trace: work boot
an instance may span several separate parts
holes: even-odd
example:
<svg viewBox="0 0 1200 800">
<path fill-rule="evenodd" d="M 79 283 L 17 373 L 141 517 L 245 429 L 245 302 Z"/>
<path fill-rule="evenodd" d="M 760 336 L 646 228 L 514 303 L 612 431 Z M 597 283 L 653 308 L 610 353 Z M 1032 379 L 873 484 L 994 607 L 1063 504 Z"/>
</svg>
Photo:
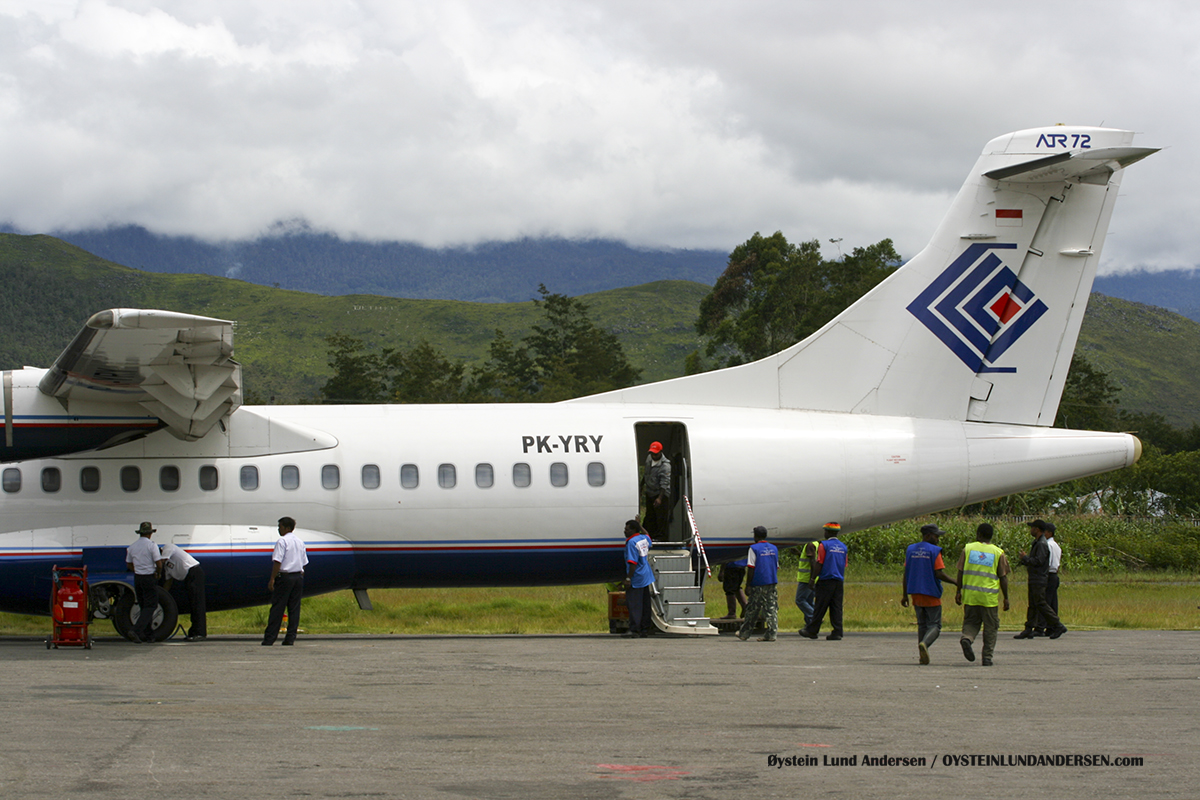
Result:
<svg viewBox="0 0 1200 800">
<path fill-rule="evenodd" d="M 1026 629 L 1012 638 L 1017 639 L 1030 639 L 1034 638 L 1032 631 L 1028 629 Z"/>
<path fill-rule="evenodd" d="M 960 639 L 960 644 L 965 658 L 970 662 L 975 662 L 975 655 L 973 651 L 972 642 L 965 637 Z"/>
</svg>

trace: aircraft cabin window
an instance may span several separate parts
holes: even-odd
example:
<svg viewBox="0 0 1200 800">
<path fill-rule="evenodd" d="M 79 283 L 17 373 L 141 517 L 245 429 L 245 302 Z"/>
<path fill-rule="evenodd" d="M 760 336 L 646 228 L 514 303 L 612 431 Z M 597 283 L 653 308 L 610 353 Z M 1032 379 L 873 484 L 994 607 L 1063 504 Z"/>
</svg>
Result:
<svg viewBox="0 0 1200 800">
<path fill-rule="evenodd" d="M 299 488 L 300 484 L 300 475 L 298 467 L 294 465 L 286 465 L 281 468 L 281 474 L 280 478 L 282 488 L 286 490 L 295 490 Z"/>
<path fill-rule="evenodd" d="M 595 487 L 603 486 L 606 480 L 606 476 L 604 464 L 599 462 L 590 462 L 587 467 L 587 476 L 589 485 Z"/>
<path fill-rule="evenodd" d="M 475 472 L 475 478 L 477 486 L 481 488 L 489 488 L 493 486 L 494 480 L 494 470 L 491 464 L 482 463 L 476 465 Z"/>
<path fill-rule="evenodd" d="M 200 466 L 199 475 L 199 486 L 204 491 L 215 491 L 218 487 L 219 481 L 217 467 L 210 465 Z"/>
<path fill-rule="evenodd" d="M 410 489 L 417 488 L 419 484 L 419 471 L 417 465 L 413 464 L 405 464 L 401 466 L 400 476 L 401 486 L 406 489 Z"/>
<path fill-rule="evenodd" d="M 80 474 L 80 486 L 82 491 L 90 493 L 98 491 L 101 483 L 100 478 L 100 472 L 98 468 L 90 466 L 81 469 Z"/>
<path fill-rule="evenodd" d="M 259 476 L 257 467 L 252 465 L 246 465 L 241 467 L 239 474 L 240 485 L 243 490 L 250 491 L 256 490 L 259 485 Z"/>
<path fill-rule="evenodd" d="M 181 485 L 181 479 L 179 467 L 169 465 L 161 468 L 159 477 L 161 490 L 167 492 L 173 492 L 178 490 Z"/>
<path fill-rule="evenodd" d="M 330 464 L 322 466 L 321 475 L 321 481 L 323 488 L 331 490 L 338 489 L 340 485 L 340 472 L 338 466 Z"/>
<path fill-rule="evenodd" d="M 513 467 L 513 481 L 515 487 L 524 488 L 531 486 L 531 466 L 527 463 L 516 463 Z"/>
<path fill-rule="evenodd" d="M 7 493 L 15 493 L 20 491 L 21 485 L 21 473 L 19 469 L 15 468 L 7 468 L 3 470 L 1 484 L 2 482 L 3 491 Z"/>
<path fill-rule="evenodd" d="M 380 470 L 378 466 L 373 464 L 367 464 L 362 467 L 361 474 L 362 485 L 364 489 L 372 490 L 377 489 L 381 486 Z"/>
<path fill-rule="evenodd" d="M 55 493 L 61 490 L 62 480 L 60 469 L 51 467 L 42 470 L 41 478 L 42 490 L 47 493 Z"/>
<path fill-rule="evenodd" d="M 562 487 L 567 485 L 568 481 L 568 469 L 566 464 L 561 462 L 553 462 L 550 467 L 550 476 L 551 484 L 556 487 Z"/>
<path fill-rule="evenodd" d="M 141 486 L 140 468 L 133 466 L 126 466 L 121 468 L 119 475 L 121 488 L 126 492 L 136 492 L 140 490 Z"/>
<path fill-rule="evenodd" d="M 438 468 L 438 484 L 443 488 L 453 488 L 456 484 L 456 467 L 452 464 L 441 464 Z"/>
</svg>

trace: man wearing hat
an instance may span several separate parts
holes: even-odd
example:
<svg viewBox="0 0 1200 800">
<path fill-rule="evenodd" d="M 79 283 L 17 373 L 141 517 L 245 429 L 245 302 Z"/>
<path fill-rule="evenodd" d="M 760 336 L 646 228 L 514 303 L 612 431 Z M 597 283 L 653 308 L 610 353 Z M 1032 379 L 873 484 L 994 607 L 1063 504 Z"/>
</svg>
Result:
<svg viewBox="0 0 1200 800">
<path fill-rule="evenodd" d="M 846 546 L 838 537 L 841 527 L 839 523 L 831 522 L 823 526 L 824 540 L 818 546 L 812 572 L 809 578 L 809 587 L 815 587 L 814 609 L 810 622 L 798 631 L 803 638 L 816 639 L 827 610 L 829 615 L 831 631 L 825 638 L 834 642 L 843 638 L 843 619 L 844 581 L 848 551 Z"/>
<path fill-rule="evenodd" d="M 643 524 L 649 536 L 654 540 L 661 540 L 666 538 L 671 505 L 671 461 L 664 457 L 662 444 L 656 441 L 651 443 L 646 460 L 643 480 L 646 510 Z"/>
<path fill-rule="evenodd" d="M 134 572 L 134 587 L 136 602 L 139 608 L 139 617 L 129 636 L 134 642 L 145 643 L 154 641 L 151 632 L 154 614 L 158 607 L 157 590 L 157 580 L 163 561 L 159 548 L 151 540 L 151 536 L 156 530 L 149 521 L 141 522 L 137 532 L 140 538 L 127 548 L 127 570 Z"/>
<path fill-rule="evenodd" d="M 1019 556 L 1020 563 L 1028 568 L 1028 598 L 1027 617 L 1023 631 L 1015 636 L 1016 639 L 1030 639 L 1034 637 L 1033 629 L 1040 613 L 1050 639 L 1057 639 L 1067 630 L 1047 601 L 1046 597 L 1050 559 L 1050 551 L 1044 537 L 1048 524 L 1039 518 L 1028 524 L 1033 540 L 1029 553 L 1021 552 Z"/>
<path fill-rule="evenodd" d="M 901 606 L 908 607 L 911 597 L 917 621 L 919 663 L 924 666 L 930 663 L 929 648 L 940 635 L 942 615 L 941 602 L 942 582 L 959 585 L 955 579 L 946 575 L 939 541 L 944 532 L 935 524 L 926 524 L 919 529 L 923 540 L 907 546 L 902 584 Z"/>
</svg>

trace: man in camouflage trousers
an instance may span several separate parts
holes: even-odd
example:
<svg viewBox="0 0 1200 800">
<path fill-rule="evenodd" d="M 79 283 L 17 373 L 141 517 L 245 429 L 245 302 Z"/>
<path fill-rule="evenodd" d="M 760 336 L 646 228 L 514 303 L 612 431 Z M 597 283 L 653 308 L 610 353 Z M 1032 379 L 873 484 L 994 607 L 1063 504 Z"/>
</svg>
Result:
<svg viewBox="0 0 1200 800">
<path fill-rule="evenodd" d="M 758 526 L 753 529 L 755 543 L 750 547 L 747 557 L 747 568 L 749 597 L 742 625 L 737 635 L 743 641 L 747 640 L 761 618 L 766 634 L 758 640 L 775 642 L 778 628 L 778 604 L 777 589 L 778 551 L 775 546 L 766 541 L 768 533 L 766 527 Z"/>
</svg>

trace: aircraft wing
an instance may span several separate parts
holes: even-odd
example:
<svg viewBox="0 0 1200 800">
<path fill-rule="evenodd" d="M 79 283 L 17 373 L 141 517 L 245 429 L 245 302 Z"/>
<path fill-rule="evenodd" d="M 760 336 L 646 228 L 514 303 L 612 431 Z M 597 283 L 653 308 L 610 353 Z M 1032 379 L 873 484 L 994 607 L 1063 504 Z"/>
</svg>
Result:
<svg viewBox="0 0 1200 800">
<path fill-rule="evenodd" d="M 158 417 L 177 438 L 191 441 L 201 438 L 222 418 L 241 405 L 241 367 L 233 358 L 233 325 L 231 321 L 158 310 L 112 309 L 95 314 L 39 382 L 40 391 L 69 405 L 74 401 L 136 404 Z"/>
</svg>

